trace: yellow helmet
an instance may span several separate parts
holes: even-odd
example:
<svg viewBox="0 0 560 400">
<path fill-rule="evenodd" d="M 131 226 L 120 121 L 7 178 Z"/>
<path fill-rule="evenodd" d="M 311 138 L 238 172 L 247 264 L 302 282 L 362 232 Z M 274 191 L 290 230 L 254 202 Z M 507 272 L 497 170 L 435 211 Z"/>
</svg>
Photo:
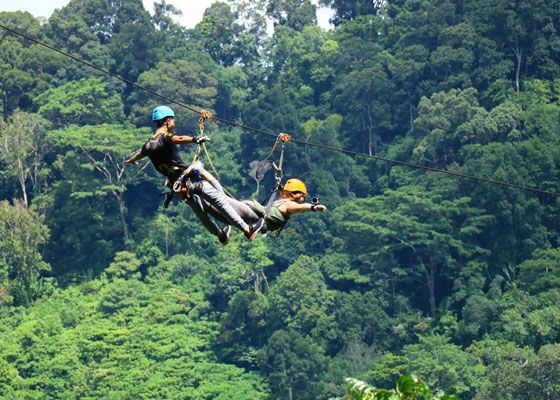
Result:
<svg viewBox="0 0 560 400">
<path fill-rule="evenodd" d="M 297 179 L 289 179 L 285 184 L 283 188 L 285 190 L 289 192 L 300 192 L 306 195 L 307 194 L 307 190 L 305 185 L 301 180 Z"/>
</svg>

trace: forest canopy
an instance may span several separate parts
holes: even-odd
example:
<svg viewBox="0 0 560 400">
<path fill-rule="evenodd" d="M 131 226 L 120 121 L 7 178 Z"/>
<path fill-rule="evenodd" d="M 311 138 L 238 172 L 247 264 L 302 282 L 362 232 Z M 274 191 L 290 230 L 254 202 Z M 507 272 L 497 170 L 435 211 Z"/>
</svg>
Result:
<svg viewBox="0 0 560 400">
<path fill-rule="evenodd" d="M 179 10 L 162 0 L 148 13 L 141 1 L 73 0 L 44 20 L 25 12 L 0 12 L 0 24 L 98 67 L 94 69 L 0 27 L 0 397 L 10 399 L 44 398 L 241 399 L 331 399 L 368 388 L 424 390 L 455 395 L 463 400 L 560 398 L 560 202 L 560 116 L 560 5 L 559 1 L 422 0 L 231 0 L 214 2 L 192 30 L 175 23 Z M 347 154 L 293 142 L 285 143 L 282 177 L 303 179 L 311 197 L 318 197 L 328 211 L 295 215 L 276 239 L 259 237 L 251 242 L 235 229 L 226 247 L 204 229 L 191 209 L 177 201 L 163 209 L 163 177 L 144 159 L 139 166 L 124 164 L 153 133 L 152 109 L 162 103 L 174 107 L 178 134 L 198 135 L 198 115 L 188 108 L 208 110 L 231 125 L 210 119 L 206 122 L 207 147 L 223 186 L 237 197 L 266 201 L 275 182 L 272 167 L 260 181 L 256 168 L 270 153 L 276 138 L 254 131 L 287 132 L 295 139 L 341 149 Z M 551 195 L 425 170 L 434 169 L 548 191 Z M 329 7 L 333 13 L 331 30 L 317 25 L 317 7 Z M 191 161 L 197 146 L 182 146 L 182 159 Z M 149 91 L 160 93 L 190 108 L 167 103 Z M 426 167 L 422 170 L 388 162 L 383 159 Z"/>
</svg>

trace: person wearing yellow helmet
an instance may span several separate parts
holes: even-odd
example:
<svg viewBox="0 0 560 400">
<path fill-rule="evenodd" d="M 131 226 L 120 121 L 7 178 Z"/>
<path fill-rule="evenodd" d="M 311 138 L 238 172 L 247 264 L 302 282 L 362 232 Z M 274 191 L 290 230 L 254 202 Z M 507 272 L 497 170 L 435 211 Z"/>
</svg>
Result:
<svg viewBox="0 0 560 400">
<path fill-rule="evenodd" d="M 269 206 L 265 206 L 254 200 L 246 200 L 240 201 L 227 196 L 227 200 L 235 211 L 241 216 L 246 223 L 252 224 L 264 218 L 264 223 L 263 232 L 281 230 L 289 220 L 292 214 L 309 212 L 312 211 L 325 212 L 327 207 L 317 202 L 306 203 L 307 189 L 303 181 L 293 178 L 287 181 L 279 190 L 279 199 L 275 201 Z M 214 186 L 218 191 L 223 191 L 223 189 L 217 180 L 201 166 L 199 170 L 202 176 Z M 227 228 L 227 222 L 218 210 L 214 207 L 206 202 L 202 206 L 215 218 L 225 223 Z"/>
<path fill-rule="evenodd" d="M 325 212 L 326 206 L 314 203 L 306 203 L 307 189 L 303 181 L 293 178 L 287 181 L 279 190 L 279 195 L 280 199 L 275 201 L 267 212 L 265 207 L 266 222 L 268 228 L 270 225 L 271 230 L 281 229 L 285 225 L 292 214 L 314 211 Z"/>
</svg>

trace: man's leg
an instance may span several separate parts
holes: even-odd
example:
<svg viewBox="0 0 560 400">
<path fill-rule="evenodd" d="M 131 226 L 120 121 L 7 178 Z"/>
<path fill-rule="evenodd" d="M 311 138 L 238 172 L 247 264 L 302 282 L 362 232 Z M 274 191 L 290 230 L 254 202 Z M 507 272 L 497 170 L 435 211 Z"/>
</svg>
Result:
<svg viewBox="0 0 560 400">
<path fill-rule="evenodd" d="M 209 217 L 205 211 L 203 207 L 202 199 L 197 195 L 193 195 L 190 199 L 185 202 L 192 208 L 198 218 L 209 232 L 214 235 L 220 237 L 220 229 L 216 225 Z"/>
<path fill-rule="evenodd" d="M 250 206 L 243 201 L 240 201 L 226 196 L 226 199 L 231 206 L 238 215 L 248 224 L 252 224 L 258 221 L 259 217 L 253 210 Z M 225 224 L 229 224 L 230 222 L 213 206 L 209 203 L 203 200 L 204 209 L 212 215 L 216 219 Z"/>
<path fill-rule="evenodd" d="M 226 195 L 226 199 L 235 211 L 246 223 L 251 224 L 257 222 L 260 217 L 254 212 L 251 200 L 246 200 L 240 201 Z M 222 222 L 227 224 L 228 222 L 215 208 L 207 202 L 203 201 L 204 205 L 204 209 L 208 211 L 212 216 Z M 206 180 L 218 191 L 225 195 L 225 191 L 219 181 L 210 175 Z"/>
<path fill-rule="evenodd" d="M 196 192 L 204 200 L 217 209 L 220 214 L 225 218 L 228 223 L 235 226 L 244 232 L 248 232 L 249 226 L 234 209 L 228 201 L 226 196 L 221 192 L 215 189 L 210 183 L 205 180 L 202 180 L 196 183 L 197 187 L 200 183 L 200 192 Z"/>
</svg>

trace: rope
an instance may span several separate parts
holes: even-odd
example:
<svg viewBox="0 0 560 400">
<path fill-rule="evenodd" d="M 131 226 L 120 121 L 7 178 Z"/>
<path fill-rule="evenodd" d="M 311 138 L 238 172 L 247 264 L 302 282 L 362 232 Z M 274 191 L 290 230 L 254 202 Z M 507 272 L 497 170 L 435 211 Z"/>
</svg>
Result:
<svg viewBox="0 0 560 400">
<path fill-rule="evenodd" d="M 292 139 L 293 142 L 304 145 L 342 153 L 355 156 L 368 158 L 397 165 L 450 175 L 456 177 L 508 187 L 551 196 L 560 197 L 560 193 L 504 182 L 446 170 L 429 167 L 420 165 L 357 152 L 300 140 Z M 14 34 L 62 55 L 124 82 L 139 89 L 143 90 L 168 102 L 200 114 L 200 110 L 197 110 L 191 107 L 131 81 L 123 77 L 101 68 L 81 59 L 37 40 L 4 25 L 0 23 L 0 27 Z M 226 124 L 257 133 L 277 138 L 276 134 L 217 117 L 214 117 L 215 120 Z"/>
<path fill-rule="evenodd" d="M 212 113 L 205 110 L 201 110 L 200 113 L 201 115 L 198 122 L 199 126 L 199 132 L 200 136 L 204 136 L 205 132 L 205 121 L 209 118 L 213 117 Z M 204 150 L 207 159 L 214 173 L 217 180 L 220 181 L 219 175 L 212 161 L 206 146 L 205 142 L 202 142 L 202 146 Z M 235 199 L 235 197 L 226 189 L 222 187 L 225 193 L 231 197 L 231 198 Z M 198 145 L 198 150 L 200 153 L 200 145 Z"/>
<path fill-rule="evenodd" d="M 420 169 L 433 172 L 440 173 L 462 178 L 513 188 L 553 196 L 560 197 L 560 193 L 519 185 L 471 175 L 445 170 L 435 168 L 386 158 L 337 148 L 329 146 L 292 139 L 293 142 L 324 149 L 344 153 L 350 155 L 365 157 L 402 166 Z"/>
</svg>

